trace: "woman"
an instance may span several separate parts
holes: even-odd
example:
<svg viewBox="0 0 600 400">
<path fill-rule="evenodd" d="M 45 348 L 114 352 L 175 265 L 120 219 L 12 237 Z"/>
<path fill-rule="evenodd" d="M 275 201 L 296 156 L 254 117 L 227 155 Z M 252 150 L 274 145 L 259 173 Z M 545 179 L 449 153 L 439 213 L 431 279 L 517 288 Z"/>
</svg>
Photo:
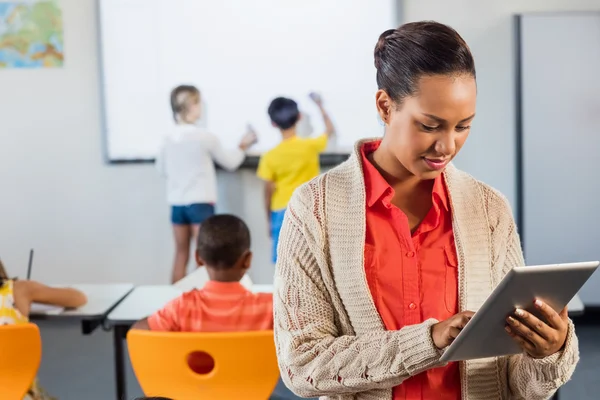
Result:
<svg viewBox="0 0 600 400">
<path fill-rule="evenodd" d="M 577 337 L 564 309 L 559 315 L 543 303 L 537 305 L 548 317 L 548 325 L 527 313 L 508 317 L 506 331 L 523 347 L 523 354 L 443 365 L 439 360 L 442 350 L 449 345 L 476 310 L 511 268 L 524 264 L 519 239 L 509 205 L 501 194 L 449 164 L 465 143 L 475 114 L 476 90 L 474 61 L 466 42 L 452 29 L 436 22 L 417 22 L 382 33 L 374 51 L 378 88 L 375 105 L 386 128 L 383 139 L 359 141 L 350 160 L 298 189 L 289 205 L 281 235 L 274 296 L 277 351 L 283 379 L 291 389 L 301 396 L 325 396 L 329 399 L 522 399 L 547 399 L 570 378 L 579 358 Z"/>
</svg>

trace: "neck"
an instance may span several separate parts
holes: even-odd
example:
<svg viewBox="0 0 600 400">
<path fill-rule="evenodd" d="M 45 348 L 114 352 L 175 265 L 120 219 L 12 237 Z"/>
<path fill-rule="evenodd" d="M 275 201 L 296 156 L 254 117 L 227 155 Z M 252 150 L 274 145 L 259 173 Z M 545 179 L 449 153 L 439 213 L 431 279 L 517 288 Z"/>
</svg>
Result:
<svg viewBox="0 0 600 400">
<path fill-rule="evenodd" d="M 205 266 L 210 279 L 211 280 L 224 283 L 230 283 L 239 282 L 243 277 L 245 271 L 239 271 L 233 268 L 229 269 L 215 268 L 209 266 Z"/>
<path fill-rule="evenodd" d="M 291 138 L 295 136 L 296 136 L 296 128 L 295 126 L 293 127 L 285 130 L 281 130 L 281 133 L 284 140 L 287 139 Z"/>
</svg>

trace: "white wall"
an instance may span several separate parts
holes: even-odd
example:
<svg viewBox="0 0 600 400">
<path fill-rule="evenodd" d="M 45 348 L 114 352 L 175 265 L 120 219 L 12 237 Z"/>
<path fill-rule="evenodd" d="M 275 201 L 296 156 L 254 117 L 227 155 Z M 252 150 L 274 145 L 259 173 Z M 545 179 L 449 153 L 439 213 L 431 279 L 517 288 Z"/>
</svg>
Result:
<svg viewBox="0 0 600 400">
<path fill-rule="evenodd" d="M 29 248 L 35 247 L 33 278 L 50 282 L 110 282 L 159 283 L 168 281 L 173 248 L 167 207 L 162 183 L 152 165 L 127 165 L 109 166 L 103 161 L 99 81 L 96 0 L 61 0 L 65 29 L 65 68 L 28 70 L 7 69 L 0 72 L 0 256 L 13 275 L 25 276 Z M 221 210 L 235 212 L 248 219 L 253 229 L 255 257 L 255 281 L 268 282 L 273 274 L 269 259 L 269 241 L 257 187 L 258 182 L 251 171 L 243 171 L 239 176 L 226 175 L 220 192 L 231 194 L 233 200 L 218 205 Z M 243 188 L 232 185 L 243 180 Z"/>
<path fill-rule="evenodd" d="M 583 10 L 600 10 L 600 0 L 496 0 L 492 1 L 478 0 L 404 0 L 404 21 L 434 20 L 448 24 L 457 30 L 469 44 L 474 54 L 477 69 L 478 91 L 477 115 L 471 135 L 456 162 L 456 165 L 503 192 L 514 207 L 516 202 L 515 115 L 515 71 L 513 15 L 526 12 Z"/>
</svg>

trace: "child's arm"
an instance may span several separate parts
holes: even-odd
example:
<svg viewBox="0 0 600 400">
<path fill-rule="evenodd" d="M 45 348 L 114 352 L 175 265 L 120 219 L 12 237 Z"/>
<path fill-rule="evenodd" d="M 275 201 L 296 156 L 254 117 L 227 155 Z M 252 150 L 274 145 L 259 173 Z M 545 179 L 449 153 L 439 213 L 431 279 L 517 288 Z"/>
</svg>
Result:
<svg viewBox="0 0 600 400">
<path fill-rule="evenodd" d="M 153 331 L 161 331 L 165 332 L 172 331 L 181 331 L 181 327 L 179 323 L 180 314 L 182 313 L 182 307 L 184 307 L 186 294 L 184 294 L 172 300 L 161 309 L 151 315 L 136 322 L 132 327 L 132 329 L 148 330 Z"/>
<path fill-rule="evenodd" d="M 143 318 L 135 323 L 132 327 L 131 329 L 147 330 L 151 330 L 151 329 L 148 322 L 148 318 Z"/>
<path fill-rule="evenodd" d="M 19 280 L 15 282 L 15 291 L 23 293 L 23 297 L 27 302 L 23 305 L 28 314 L 31 303 L 37 303 L 46 304 L 69 308 L 77 308 L 87 304 L 87 299 L 85 294 L 78 290 L 71 288 L 56 288 L 45 285 L 35 281 L 21 281 Z"/>
<path fill-rule="evenodd" d="M 243 137 L 238 146 L 238 150 L 227 150 L 222 147 L 220 141 L 214 136 L 212 136 L 212 141 L 210 149 L 210 153 L 213 160 L 226 170 L 233 171 L 237 169 L 241 165 L 245 158 L 245 153 L 257 140 L 257 135 L 250 127 L 249 130 Z"/>
<path fill-rule="evenodd" d="M 310 96 L 311 98 L 316 104 L 318 106 L 325 124 L 325 133 L 329 138 L 335 134 L 335 128 L 332 121 L 324 107 L 322 98 L 319 94 L 315 93 L 311 93 Z"/>
</svg>

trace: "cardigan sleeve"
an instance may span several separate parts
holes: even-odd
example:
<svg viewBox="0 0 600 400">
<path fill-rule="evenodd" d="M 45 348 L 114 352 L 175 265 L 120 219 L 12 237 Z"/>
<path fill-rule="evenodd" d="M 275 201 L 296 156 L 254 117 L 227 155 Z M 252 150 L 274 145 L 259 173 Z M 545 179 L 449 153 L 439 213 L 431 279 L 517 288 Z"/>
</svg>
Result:
<svg viewBox="0 0 600 400">
<path fill-rule="evenodd" d="M 311 397 L 355 393 L 376 389 L 388 389 L 400 384 L 406 379 L 423 371 L 439 365 L 440 351 L 435 347 L 430 334 L 431 326 L 438 321 L 432 319 L 395 331 L 372 332 L 364 335 L 342 335 L 338 327 L 336 312 L 323 282 L 321 270 L 311 249 L 317 248 L 313 235 L 321 235 L 307 228 L 318 226 L 309 203 L 303 208 L 297 198 L 303 195 L 310 204 L 310 194 L 301 188 L 295 195 L 287 210 L 279 240 L 278 260 L 276 268 L 274 302 L 274 326 L 277 355 L 282 378 L 287 386 L 300 397 Z"/>
<path fill-rule="evenodd" d="M 541 400 L 551 398 L 558 388 L 567 382 L 571 377 L 579 360 L 579 346 L 573 323 L 569 320 L 566 340 L 564 349 L 552 355 L 542 359 L 535 359 L 524 353 L 508 357 L 508 376 L 509 388 L 514 399 Z M 492 230 L 493 234 L 502 234 L 506 238 L 502 240 L 492 240 L 492 242 L 501 243 L 501 247 L 496 253 L 496 262 L 502 263 L 502 277 L 514 267 L 525 265 L 519 237 L 509 204 L 505 198 L 501 195 L 494 193 L 494 197 L 490 203 L 491 214 L 497 216 L 496 223 Z"/>
</svg>

